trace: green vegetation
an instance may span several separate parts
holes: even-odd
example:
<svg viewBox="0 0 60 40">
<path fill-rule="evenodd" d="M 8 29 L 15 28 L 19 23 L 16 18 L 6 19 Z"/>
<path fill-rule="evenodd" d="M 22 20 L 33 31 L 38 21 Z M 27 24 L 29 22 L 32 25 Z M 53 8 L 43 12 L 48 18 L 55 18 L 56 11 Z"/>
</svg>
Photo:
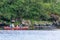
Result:
<svg viewBox="0 0 60 40">
<path fill-rule="evenodd" d="M 11 19 L 15 19 L 16 20 L 17 18 L 17 21 L 21 21 L 23 19 L 29 19 L 38 20 L 49 21 L 50 17 L 51 12 L 52 13 L 55 13 L 59 15 L 60 15 L 60 1 L 58 0 L 0 0 L 0 22 L 1 20 L 5 21 L 10 22 Z M 17 24 L 18 24 L 18 23 L 17 22 Z"/>
</svg>

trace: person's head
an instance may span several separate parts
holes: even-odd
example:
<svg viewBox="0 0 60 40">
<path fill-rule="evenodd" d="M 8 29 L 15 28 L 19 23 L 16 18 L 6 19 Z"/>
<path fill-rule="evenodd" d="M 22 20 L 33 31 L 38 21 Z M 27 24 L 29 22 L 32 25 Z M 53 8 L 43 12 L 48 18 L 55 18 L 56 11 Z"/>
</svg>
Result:
<svg viewBox="0 0 60 40">
<path fill-rule="evenodd" d="M 15 20 L 11 20 L 11 23 L 15 23 Z"/>
</svg>

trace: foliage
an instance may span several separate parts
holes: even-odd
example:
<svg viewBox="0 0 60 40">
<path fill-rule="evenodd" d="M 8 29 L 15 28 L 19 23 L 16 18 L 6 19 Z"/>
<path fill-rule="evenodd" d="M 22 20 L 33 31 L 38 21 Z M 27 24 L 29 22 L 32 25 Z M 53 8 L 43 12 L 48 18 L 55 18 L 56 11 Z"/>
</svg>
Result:
<svg viewBox="0 0 60 40">
<path fill-rule="evenodd" d="M 53 13 L 51 12 L 56 13 L 60 15 L 60 2 L 57 1 L 59 0 L 0 0 L 0 16 L 4 16 L 3 17 L 8 19 L 11 20 L 11 18 L 17 19 L 18 18 L 24 18 L 28 19 L 41 20 L 48 20 L 50 17 L 50 13 Z"/>
</svg>

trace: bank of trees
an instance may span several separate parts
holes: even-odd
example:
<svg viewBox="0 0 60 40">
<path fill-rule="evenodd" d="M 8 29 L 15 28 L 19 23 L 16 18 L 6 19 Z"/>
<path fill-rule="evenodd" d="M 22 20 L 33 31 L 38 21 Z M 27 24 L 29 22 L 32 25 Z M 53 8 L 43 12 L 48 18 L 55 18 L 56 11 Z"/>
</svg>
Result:
<svg viewBox="0 0 60 40">
<path fill-rule="evenodd" d="M 22 18 L 27 19 L 41 20 L 47 20 L 51 17 L 50 16 L 51 13 L 55 13 L 59 15 L 60 15 L 60 4 L 59 0 L 0 0 L 0 14 L 1 18 L 5 18 L 9 20 L 14 19 L 24 19 Z"/>
</svg>

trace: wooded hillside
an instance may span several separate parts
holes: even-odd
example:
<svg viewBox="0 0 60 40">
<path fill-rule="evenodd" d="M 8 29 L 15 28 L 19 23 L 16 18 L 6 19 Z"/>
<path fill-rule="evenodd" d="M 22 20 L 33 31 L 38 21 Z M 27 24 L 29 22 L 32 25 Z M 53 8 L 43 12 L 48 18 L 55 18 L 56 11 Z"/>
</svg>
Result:
<svg viewBox="0 0 60 40">
<path fill-rule="evenodd" d="M 52 13 L 54 13 L 60 15 L 60 4 L 59 0 L 0 0 L 0 20 L 6 20 L 10 21 L 12 19 L 23 19 L 21 18 L 25 19 L 29 19 L 40 20 L 49 20 L 51 12 Z"/>
</svg>

